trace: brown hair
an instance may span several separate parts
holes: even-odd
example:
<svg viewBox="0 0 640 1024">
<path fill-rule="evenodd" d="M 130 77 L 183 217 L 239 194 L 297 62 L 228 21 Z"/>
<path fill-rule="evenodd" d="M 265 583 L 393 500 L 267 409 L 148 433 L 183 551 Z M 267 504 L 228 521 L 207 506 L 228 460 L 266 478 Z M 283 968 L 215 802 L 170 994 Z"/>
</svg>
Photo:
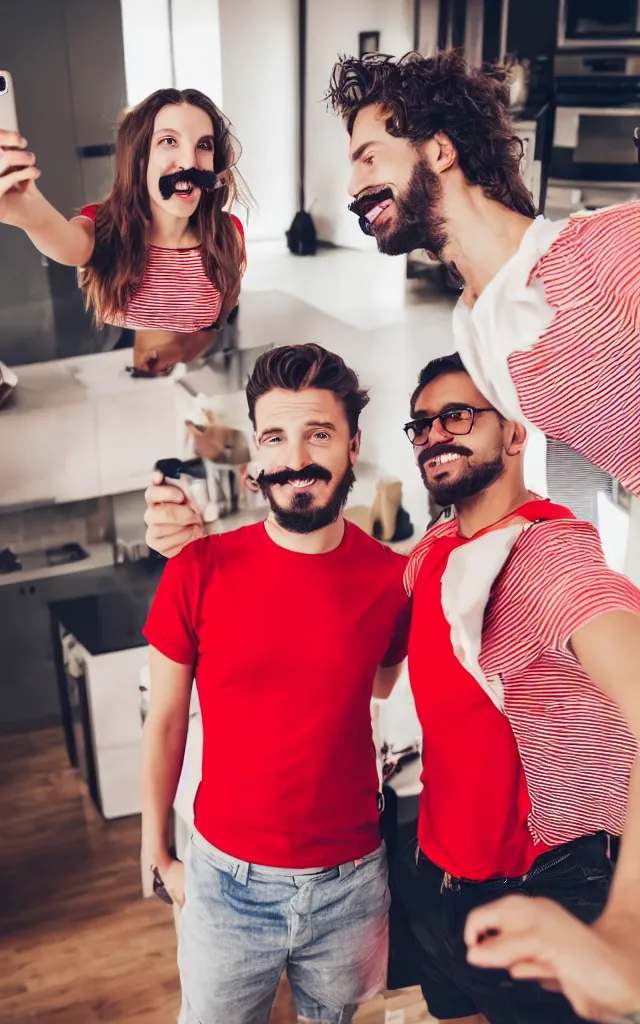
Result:
<svg viewBox="0 0 640 1024">
<path fill-rule="evenodd" d="M 482 69 L 470 66 L 459 51 L 448 51 L 426 58 L 414 52 L 397 59 L 383 54 L 366 54 L 363 58 L 343 57 L 334 66 L 327 98 L 334 110 L 344 118 L 350 135 L 358 112 L 367 106 L 378 105 L 389 114 L 385 128 L 390 135 L 406 139 L 417 146 L 440 132 L 448 136 L 455 147 L 462 172 L 470 184 L 479 185 L 487 196 L 524 215 L 534 217 L 536 213 L 534 202 L 521 177 L 520 168 L 524 146 L 516 134 L 508 114 L 507 68 L 486 64 Z"/>
<path fill-rule="evenodd" d="M 219 175 L 226 171 L 224 186 L 203 195 L 189 223 L 200 240 L 204 270 L 222 294 L 221 318 L 226 316 L 237 304 L 246 257 L 244 243 L 226 210 L 236 197 L 238 191 L 233 171 L 236 159 L 230 123 L 210 99 L 198 90 L 161 89 L 155 92 L 125 114 L 117 132 L 114 183 L 106 200 L 98 207 L 95 220 L 95 247 L 88 265 L 79 271 L 79 283 L 84 293 L 87 307 L 92 306 L 97 324 L 102 325 L 106 319 L 121 322 L 131 298 L 140 286 L 146 268 L 147 252 L 147 231 L 152 216 L 146 181 L 149 153 L 156 115 L 166 105 L 186 103 L 199 108 L 210 116 L 213 127 L 214 149 L 214 172 Z"/>
<path fill-rule="evenodd" d="M 342 402 L 348 420 L 351 438 L 358 432 L 360 414 L 369 401 L 368 391 L 361 388 L 356 373 L 337 355 L 328 351 L 316 344 L 302 344 L 274 348 L 262 354 L 257 360 L 246 387 L 249 414 L 252 424 L 256 428 L 255 407 L 258 398 L 276 388 L 297 391 L 308 388 L 332 391 Z"/>
</svg>

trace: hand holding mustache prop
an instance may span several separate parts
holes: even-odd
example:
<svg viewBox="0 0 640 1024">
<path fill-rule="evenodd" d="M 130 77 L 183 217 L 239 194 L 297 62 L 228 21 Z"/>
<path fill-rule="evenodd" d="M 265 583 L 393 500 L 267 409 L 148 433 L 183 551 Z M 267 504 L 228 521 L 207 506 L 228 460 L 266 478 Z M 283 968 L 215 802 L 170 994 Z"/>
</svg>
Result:
<svg viewBox="0 0 640 1024">
<path fill-rule="evenodd" d="M 177 183 L 185 182 L 199 188 L 204 192 L 210 192 L 223 183 L 213 171 L 191 168 L 166 175 L 161 176 L 159 180 L 159 189 L 163 199 L 167 200 L 175 193 Z"/>
</svg>

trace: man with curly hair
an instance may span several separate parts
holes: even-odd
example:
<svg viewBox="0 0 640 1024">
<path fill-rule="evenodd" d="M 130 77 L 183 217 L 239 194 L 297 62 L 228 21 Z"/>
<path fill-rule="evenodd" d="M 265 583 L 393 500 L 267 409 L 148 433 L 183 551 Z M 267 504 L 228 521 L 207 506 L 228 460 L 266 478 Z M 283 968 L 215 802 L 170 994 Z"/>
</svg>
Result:
<svg viewBox="0 0 640 1024">
<path fill-rule="evenodd" d="M 459 53 L 449 52 L 426 58 L 414 53 L 397 60 L 381 54 L 342 58 L 335 66 L 327 96 L 350 135 L 352 209 L 364 231 L 375 238 L 380 251 L 391 256 L 423 247 L 442 261 L 464 286 L 453 320 L 456 346 L 476 387 L 505 418 L 538 427 L 549 437 L 568 445 L 640 496 L 640 201 L 575 216 L 556 224 L 538 215 L 521 176 L 522 145 L 509 118 L 506 70 L 499 68 L 471 68 Z M 597 1010 L 598 1019 L 635 1020 L 629 1002 L 640 917 L 640 873 L 622 847 L 615 890 L 626 898 L 608 901 L 608 930 L 579 926 L 558 906 L 531 901 L 526 908 L 499 905 L 472 914 L 467 933 L 473 964 L 508 967 L 519 977 L 539 977 L 562 988 L 579 1012 Z M 640 830 L 640 822 L 628 820 L 626 835 Z"/>
<path fill-rule="evenodd" d="M 538 216 L 520 173 L 522 145 L 509 118 L 505 68 L 471 68 L 459 53 L 446 51 L 428 59 L 412 53 L 398 60 L 379 54 L 343 58 L 335 65 L 327 97 L 344 121 L 350 137 L 352 211 L 359 217 L 362 229 L 375 238 L 380 251 L 393 256 L 422 247 L 437 256 L 465 285 L 454 314 L 456 348 L 475 384 L 506 417 L 539 427 L 546 435 L 570 446 L 640 496 L 640 201 L 571 217 L 557 224 Z"/>
</svg>

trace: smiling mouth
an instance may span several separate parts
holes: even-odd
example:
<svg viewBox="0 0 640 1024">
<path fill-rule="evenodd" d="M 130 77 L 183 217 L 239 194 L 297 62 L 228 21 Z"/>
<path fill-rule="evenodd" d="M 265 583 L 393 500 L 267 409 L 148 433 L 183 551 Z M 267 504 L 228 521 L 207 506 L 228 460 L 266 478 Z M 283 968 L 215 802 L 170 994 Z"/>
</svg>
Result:
<svg viewBox="0 0 640 1024">
<path fill-rule="evenodd" d="M 457 453 L 444 453 L 433 458 L 425 461 L 425 463 L 430 469 L 434 469 L 438 467 L 462 459 L 461 455 Z"/>
<path fill-rule="evenodd" d="M 295 489 L 300 490 L 310 487 L 319 481 L 313 477 L 309 479 L 297 479 L 289 480 L 287 483 Z"/>
<path fill-rule="evenodd" d="M 188 198 L 191 197 L 196 190 L 195 186 L 189 182 L 178 182 L 174 188 L 174 194 L 179 196 Z"/>
<path fill-rule="evenodd" d="M 354 213 L 358 218 L 365 219 L 368 223 L 372 224 L 382 211 L 388 207 L 393 200 L 394 196 L 391 188 L 387 186 L 361 195 L 350 204 L 348 208 L 350 212 Z"/>
</svg>

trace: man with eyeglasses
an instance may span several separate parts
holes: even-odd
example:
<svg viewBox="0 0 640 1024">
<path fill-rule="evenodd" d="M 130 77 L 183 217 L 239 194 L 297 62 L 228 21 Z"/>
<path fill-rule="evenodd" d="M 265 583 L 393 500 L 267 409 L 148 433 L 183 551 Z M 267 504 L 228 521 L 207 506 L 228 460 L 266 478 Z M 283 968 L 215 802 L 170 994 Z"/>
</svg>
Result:
<svg viewBox="0 0 640 1024">
<path fill-rule="evenodd" d="M 404 901 L 422 958 L 422 987 L 431 1011 L 440 1021 L 489 1021 L 493 1024 L 562 1024 L 579 1019 L 565 997 L 495 970 L 480 970 L 482 930 L 470 931 L 469 961 L 464 931 L 468 913 L 510 893 L 549 898 L 589 924 L 603 912 L 613 877 L 608 837 L 622 833 L 639 730 L 640 594 L 630 581 L 607 568 L 596 530 L 561 507 L 527 492 L 522 474 L 526 429 L 500 415 L 476 388 L 457 355 L 433 361 L 422 372 L 411 402 L 412 419 L 405 427 L 427 490 L 439 505 L 453 504 L 457 517 L 430 530 L 411 555 L 404 583 L 413 601 L 408 670 L 424 737 L 424 768 L 417 842 L 399 862 L 394 879 L 396 893 Z M 637 793 L 629 801 L 628 827 L 633 831 L 638 812 Z M 628 861 L 639 851 L 631 836 Z"/>
<path fill-rule="evenodd" d="M 405 428 L 429 493 L 438 506 L 454 505 L 458 518 L 435 526 L 416 549 L 405 581 L 413 599 L 410 661 L 413 688 L 425 736 L 425 765 L 417 864 L 403 859 L 395 882 L 398 898 L 406 900 L 424 965 L 423 990 L 440 1021 L 461 1020 L 499 1024 L 578 1020 L 563 997 L 468 965 L 463 935 L 467 911 L 494 913 L 489 901 L 508 892 L 550 897 L 554 902 L 556 924 L 590 963 L 598 949 L 611 960 L 613 947 L 562 908 L 567 907 L 590 922 L 605 906 L 612 874 L 605 835 L 622 832 L 635 742 L 616 703 L 638 736 L 640 724 L 633 686 L 638 662 L 640 595 L 628 580 L 607 570 L 595 528 L 574 519 L 568 510 L 534 498 L 524 487 L 522 461 L 526 438 L 524 428 L 501 417 L 474 385 L 456 356 L 426 366 L 411 402 L 412 419 Z M 153 486 L 147 491 L 147 543 L 169 557 L 202 533 L 202 524 L 177 488 Z M 496 938 L 482 942 L 484 917 L 469 917 L 470 958 L 479 963 Z M 638 847 L 635 796 L 629 819 L 627 870 Z M 575 986 L 575 968 L 569 964 L 577 1013 L 584 1004 L 589 979 Z M 627 967 L 611 962 L 608 977 L 623 978 Z M 483 632 L 480 636 L 489 590 L 496 577 Z M 543 900 L 532 900 L 531 911 L 547 906 Z"/>
</svg>

